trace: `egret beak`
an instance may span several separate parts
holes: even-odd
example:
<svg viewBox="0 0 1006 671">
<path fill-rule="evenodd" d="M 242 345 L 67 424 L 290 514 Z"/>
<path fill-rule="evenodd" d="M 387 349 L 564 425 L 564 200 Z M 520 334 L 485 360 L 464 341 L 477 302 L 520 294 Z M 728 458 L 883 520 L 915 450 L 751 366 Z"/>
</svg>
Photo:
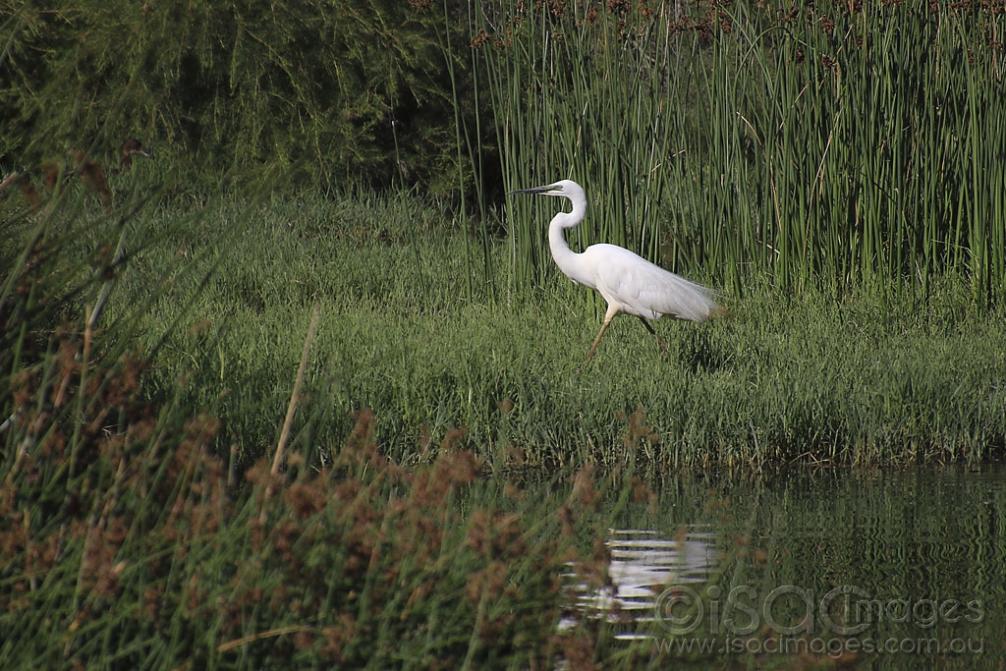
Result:
<svg viewBox="0 0 1006 671">
<path fill-rule="evenodd" d="M 556 184 L 549 185 L 516 190 L 509 192 L 508 196 L 509 195 L 518 194 L 520 193 L 527 194 L 542 194 L 554 189 L 556 186 Z"/>
</svg>

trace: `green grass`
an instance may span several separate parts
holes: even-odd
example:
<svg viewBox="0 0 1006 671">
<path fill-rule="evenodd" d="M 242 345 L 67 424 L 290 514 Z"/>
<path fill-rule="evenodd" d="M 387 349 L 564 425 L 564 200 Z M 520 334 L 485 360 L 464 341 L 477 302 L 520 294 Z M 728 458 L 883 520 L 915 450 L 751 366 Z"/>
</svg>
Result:
<svg viewBox="0 0 1006 671">
<path fill-rule="evenodd" d="M 497 469 L 625 462 L 633 455 L 657 468 L 759 467 L 799 462 L 846 464 L 979 462 L 999 458 L 1006 435 L 1006 393 L 998 383 L 1006 374 L 1006 340 L 999 312 L 978 309 L 966 283 L 949 276 L 933 282 L 925 300 L 909 287 L 890 286 L 885 294 L 854 290 L 838 295 L 808 289 L 795 296 L 755 276 L 742 292 L 723 295 L 730 316 L 703 325 L 665 320 L 656 324 L 671 347 L 663 357 L 652 338 L 630 317 L 616 319 L 592 363 L 583 359 L 600 321 L 601 305 L 553 269 L 536 290 L 514 290 L 505 275 L 468 289 L 464 227 L 417 197 L 401 194 L 327 200 L 319 196 L 256 204 L 223 197 L 204 209 L 167 208 L 141 214 L 129 224 L 128 240 L 155 240 L 147 250 L 140 247 L 122 274 L 105 319 L 128 324 L 140 352 L 161 343 L 146 383 L 147 394 L 166 398 L 180 392 L 185 407 L 214 415 L 223 422 L 219 450 L 235 445 L 246 462 L 268 453 L 276 443 L 313 304 L 321 306 L 320 327 L 305 381 L 311 411 L 294 422 L 295 441 L 315 456 L 349 434 L 355 411 L 370 407 L 379 419 L 377 435 L 384 452 L 408 464 L 430 459 L 430 441 L 457 427 L 465 429 L 464 443 Z M 636 411 L 645 416 L 645 439 L 629 425 Z M 509 248 L 499 241 L 492 252 L 502 261 Z M 82 223 L 97 240 L 101 225 Z"/>
</svg>

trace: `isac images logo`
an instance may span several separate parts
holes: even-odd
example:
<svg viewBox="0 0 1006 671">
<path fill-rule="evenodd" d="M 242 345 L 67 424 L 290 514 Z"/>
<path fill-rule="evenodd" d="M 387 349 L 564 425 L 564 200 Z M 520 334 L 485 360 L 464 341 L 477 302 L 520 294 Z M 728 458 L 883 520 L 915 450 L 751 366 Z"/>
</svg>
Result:
<svg viewBox="0 0 1006 671">
<path fill-rule="evenodd" d="M 978 654 L 984 651 L 984 639 L 958 636 L 940 638 L 937 634 L 949 628 L 956 632 L 985 620 L 985 607 L 980 599 L 880 598 L 855 585 L 839 585 L 823 593 L 787 583 L 777 587 L 766 594 L 749 585 L 738 585 L 726 590 L 715 584 L 701 589 L 686 585 L 675 585 L 665 590 L 656 601 L 655 614 L 668 636 L 657 642 L 669 652 L 681 654 L 705 653 L 799 654 L 808 653 L 837 655 L 848 652 L 914 654 Z M 886 635 L 897 630 L 898 636 Z"/>
</svg>

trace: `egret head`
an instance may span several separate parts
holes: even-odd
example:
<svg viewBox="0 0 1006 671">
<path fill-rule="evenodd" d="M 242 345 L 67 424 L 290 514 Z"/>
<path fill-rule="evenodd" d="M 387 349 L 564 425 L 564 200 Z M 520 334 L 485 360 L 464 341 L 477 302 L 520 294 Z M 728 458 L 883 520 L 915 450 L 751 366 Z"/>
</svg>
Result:
<svg viewBox="0 0 1006 671">
<path fill-rule="evenodd" d="M 552 184 L 513 191 L 512 193 L 523 193 L 567 198 L 574 199 L 578 197 L 583 198 L 584 193 L 582 188 L 576 183 L 570 180 L 561 180 Z"/>
</svg>

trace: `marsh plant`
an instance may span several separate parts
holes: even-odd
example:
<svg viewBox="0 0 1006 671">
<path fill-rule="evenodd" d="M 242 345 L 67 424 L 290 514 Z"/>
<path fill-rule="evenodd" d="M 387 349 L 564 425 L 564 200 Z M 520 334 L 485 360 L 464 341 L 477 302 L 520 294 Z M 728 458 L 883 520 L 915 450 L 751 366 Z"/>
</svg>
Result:
<svg viewBox="0 0 1006 671">
<path fill-rule="evenodd" d="M 221 449 L 219 420 L 170 396 L 152 397 L 143 390 L 150 360 L 130 347 L 125 322 L 89 324 L 85 314 L 75 317 L 75 296 L 94 296 L 104 280 L 122 270 L 106 263 L 104 274 L 60 272 L 58 238 L 46 234 L 59 211 L 49 210 L 27 250 L 11 258 L 0 299 L 0 362 L 3 386 L 0 475 L 0 658 L 5 669 L 35 665 L 76 668 L 257 668 L 294 663 L 344 666 L 551 667 L 559 657 L 589 661 L 602 652 L 604 634 L 584 628 L 560 634 L 555 627 L 565 603 L 560 576 L 572 565 L 592 566 L 597 581 L 605 580 L 603 547 L 585 542 L 602 528 L 594 514 L 600 501 L 590 469 L 583 470 L 566 497 L 550 505 L 524 496 L 519 484 L 480 481 L 483 463 L 459 444 L 463 431 L 448 432 L 421 466 L 406 469 L 382 453 L 375 440 L 376 418 L 366 409 L 356 414 L 352 431 L 320 457 L 295 448 L 241 466 L 234 450 Z M 312 414 L 310 404 L 304 401 L 298 412 Z"/>
<path fill-rule="evenodd" d="M 1006 69 L 1002 45 L 1006 21 L 1000 2 L 662 2 L 600 1 L 538 2 L 503 0 L 474 3 L 471 48 L 478 54 L 473 69 L 496 134 L 503 180 L 508 190 L 569 177 L 589 186 L 591 225 L 573 235 L 581 243 L 604 241 L 627 246 L 676 270 L 711 276 L 739 292 L 752 274 L 768 276 L 783 289 L 797 291 L 816 284 L 837 292 L 861 285 L 882 293 L 899 284 L 925 296 L 943 273 L 966 279 L 975 301 L 983 305 L 1003 299 L 1006 288 L 1006 218 L 1002 154 L 1006 145 L 1006 103 L 1000 94 Z M 515 199 L 506 203 L 506 224 L 515 281 L 535 286 L 551 271 L 541 224 L 550 216 L 540 207 Z"/>
</svg>

